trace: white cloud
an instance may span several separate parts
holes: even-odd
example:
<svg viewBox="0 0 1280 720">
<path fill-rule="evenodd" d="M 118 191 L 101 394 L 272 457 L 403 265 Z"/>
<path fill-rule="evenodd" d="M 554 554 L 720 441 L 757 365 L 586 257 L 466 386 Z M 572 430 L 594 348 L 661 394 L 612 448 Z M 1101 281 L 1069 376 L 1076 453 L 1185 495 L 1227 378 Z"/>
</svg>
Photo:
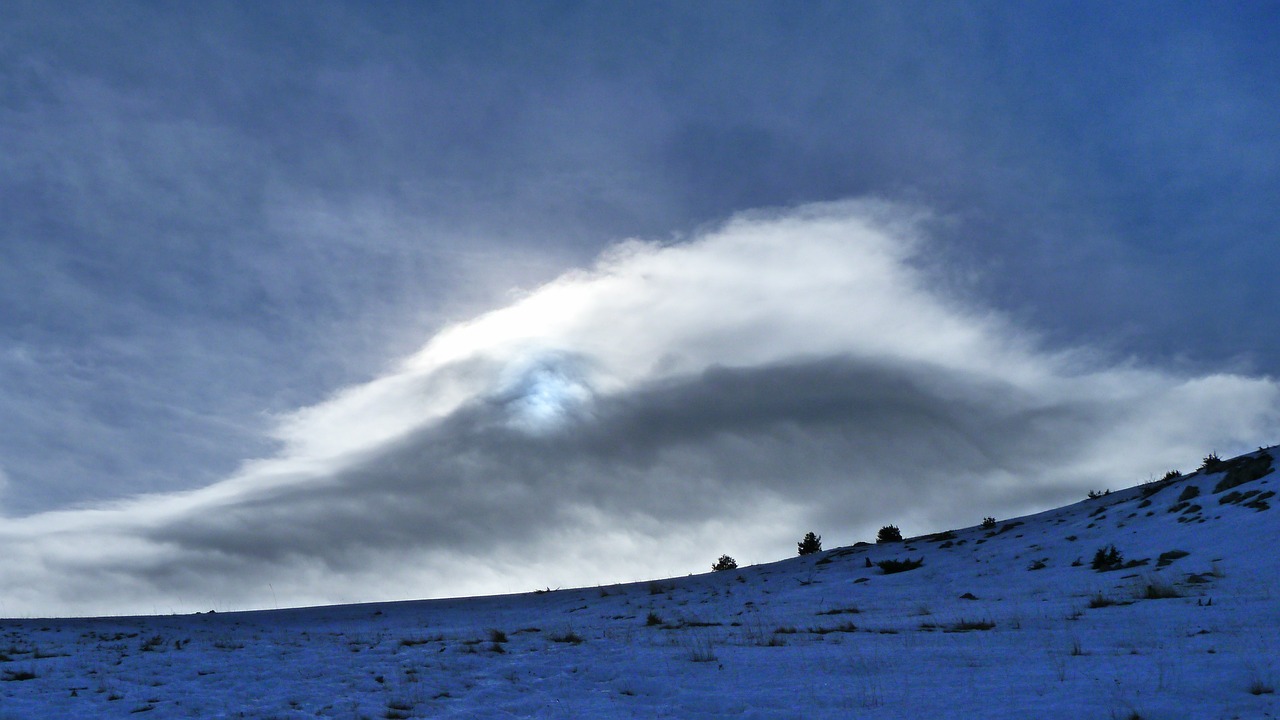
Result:
<svg viewBox="0 0 1280 720">
<path fill-rule="evenodd" d="M 890 520 L 911 532 L 967 524 L 1077 497 L 1087 488 L 1130 484 L 1216 449 L 1223 455 L 1267 442 L 1280 426 L 1280 388 L 1270 379 L 1224 374 L 1193 378 L 1135 364 L 1108 364 L 1085 349 L 1050 351 L 1001 315 L 947 295 L 928 264 L 920 210 L 865 201 L 805 206 L 788 212 L 746 214 L 681 243 L 623 242 L 589 270 L 570 272 L 503 308 L 443 330 L 388 375 L 283 418 L 277 433 L 286 451 L 207 489 L 181 494 L 143 497 L 107 508 L 46 514 L 11 522 L 0 535 L 0 573 L 8 581 L 7 612 L 92 612 L 343 601 L 518 590 L 704 570 L 723 551 L 747 563 L 786 556 L 804 530 L 817 530 L 832 544 L 863 538 Z"/>
</svg>

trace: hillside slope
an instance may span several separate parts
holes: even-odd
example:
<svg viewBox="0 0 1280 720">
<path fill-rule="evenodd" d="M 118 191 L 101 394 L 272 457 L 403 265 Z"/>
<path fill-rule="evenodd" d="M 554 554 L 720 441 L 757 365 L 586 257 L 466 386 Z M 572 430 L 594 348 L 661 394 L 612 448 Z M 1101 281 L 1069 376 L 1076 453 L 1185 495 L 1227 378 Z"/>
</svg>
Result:
<svg viewBox="0 0 1280 720">
<path fill-rule="evenodd" d="M 842 548 L 761 566 L 656 582 L 500 597 L 166 617 L 3 621 L 0 625 L 0 718 L 198 717 L 203 718 L 613 717 L 904 718 L 1263 718 L 1280 712 L 1274 689 L 1280 684 L 1279 512 L 1271 451 L 1263 450 L 1191 474 L 1112 493 L 1035 515 L 900 542 Z M 877 561 L 923 559 L 917 569 L 885 575 Z M 1091 568 L 1096 551 L 1115 546 L 1117 569 Z"/>
</svg>

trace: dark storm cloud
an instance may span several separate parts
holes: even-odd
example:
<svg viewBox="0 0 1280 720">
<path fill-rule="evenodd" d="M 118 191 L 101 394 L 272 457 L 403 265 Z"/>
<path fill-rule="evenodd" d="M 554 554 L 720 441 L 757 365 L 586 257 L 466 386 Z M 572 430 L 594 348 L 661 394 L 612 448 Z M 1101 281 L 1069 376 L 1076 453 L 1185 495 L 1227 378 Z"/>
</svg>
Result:
<svg viewBox="0 0 1280 720">
<path fill-rule="evenodd" d="M 1102 410 L 1068 402 L 1045 409 L 1017 389 L 951 374 L 947 369 L 893 367 L 837 358 L 751 369 L 714 369 L 593 401 L 590 410 L 551 432 L 533 433 L 512 425 L 506 408 L 483 400 L 335 475 L 331 483 L 240 498 L 211 515 L 207 512 L 156 531 L 154 539 L 202 550 L 273 559 L 298 553 L 340 558 L 352 547 L 422 545 L 484 554 L 525 541 L 566 520 L 560 514 L 582 503 L 617 517 L 640 512 L 674 528 L 717 515 L 720 508 L 770 492 L 815 508 L 827 502 L 841 508 L 841 525 L 872 522 L 886 505 L 906 505 L 908 498 L 922 492 L 985 496 L 973 479 L 998 471 L 1033 473 L 1038 463 L 1060 463 L 1072 441 L 1101 419 Z M 967 481 L 939 482 L 962 470 L 973 474 Z M 894 497 L 859 507 L 856 497 Z M 1037 484 L 1050 494 L 1063 488 Z"/>
<path fill-rule="evenodd" d="M 1089 351 L 1047 351 L 1014 322 L 948 294 L 920 230 L 930 222 L 919 209 L 859 201 L 744 214 L 678 244 L 627 243 L 609 251 L 591 269 L 571 272 L 499 309 L 446 328 L 387 375 L 282 418 L 275 437 L 284 450 L 210 486 L 189 492 L 141 497 L 112 506 L 31 516 L 0 528 L 10 613 L 263 606 L 268 596 L 286 604 L 520 590 L 549 585 L 590 584 L 701 570 L 721 548 L 748 562 L 788 555 L 795 536 L 815 528 L 834 544 L 868 538 L 886 521 L 915 532 L 967 525 L 988 514 L 1009 515 L 1080 497 L 1087 489 L 1135 483 L 1207 452 L 1252 449 L 1280 430 L 1280 387 L 1270 380 L 1233 375 L 1184 376 L 1132 364 L 1107 363 Z"/>
</svg>

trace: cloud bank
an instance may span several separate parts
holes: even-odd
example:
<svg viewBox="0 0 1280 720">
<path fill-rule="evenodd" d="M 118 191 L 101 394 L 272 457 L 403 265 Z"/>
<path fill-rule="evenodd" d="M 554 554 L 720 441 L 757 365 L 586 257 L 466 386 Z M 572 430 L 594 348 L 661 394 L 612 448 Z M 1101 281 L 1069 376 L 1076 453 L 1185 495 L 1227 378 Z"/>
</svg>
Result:
<svg viewBox="0 0 1280 720">
<path fill-rule="evenodd" d="M 893 521 L 909 534 L 975 523 L 986 515 L 1006 516 L 1076 499 L 1089 489 L 1133 484 L 1178 465 L 1186 469 L 1211 448 L 1225 454 L 1274 442 L 1280 425 L 1280 386 L 1270 379 L 1226 373 L 1194 376 L 1109 359 L 1085 348 L 1048 349 L 1028 330 L 958 294 L 925 236 L 931 218 L 918 208 L 864 200 L 743 214 L 677 243 L 623 242 L 588 269 L 569 273 L 493 312 L 446 328 L 384 376 L 281 418 L 274 433 L 284 450 L 204 489 L 8 520 L 0 528 L 3 615 L 188 611 L 487 593 L 639 579 L 706 570 L 722 551 L 750 563 L 786 557 L 808 529 L 823 534 L 829 546 L 870 538 L 879 525 Z"/>
<path fill-rule="evenodd" d="M 1105 343 L 1153 361 L 1280 370 L 1280 335 L 1257 331 L 1256 308 L 1270 306 L 1280 222 L 1280 135 L 1265 132 L 1280 109 L 1276 38 L 1257 29 L 1276 25 L 1275 11 L 1230 2 L 1165 14 L 1117 3 L 1007 5 L 984 2 L 819 3 L 799 11 L 763 3 L 410 3 L 395 5 L 331 0 L 300 13 L 283 4 L 93 4 L 9 3 L 0 31 L 0 421 L 0 464 L 12 482 L 0 498 L 0 516 L 25 515 L 143 494 L 198 489 L 234 473 L 242 459 L 272 454 L 267 415 L 314 404 L 412 352 L 448 318 L 473 317 L 508 286 L 532 287 L 592 261 L 614 237 L 660 237 L 740 210 L 876 194 L 927 204 L 951 220 L 930 232 L 956 262 L 996 268 L 982 275 L 982 297 L 1060 345 Z"/>
</svg>

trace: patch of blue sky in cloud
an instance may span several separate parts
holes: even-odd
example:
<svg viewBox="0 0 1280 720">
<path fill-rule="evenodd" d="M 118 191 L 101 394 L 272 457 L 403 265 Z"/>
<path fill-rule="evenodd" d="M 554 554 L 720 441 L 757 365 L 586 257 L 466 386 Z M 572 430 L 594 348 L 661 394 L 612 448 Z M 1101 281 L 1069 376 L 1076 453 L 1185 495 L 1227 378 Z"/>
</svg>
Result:
<svg viewBox="0 0 1280 720">
<path fill-rule="evenodd" d="M 512 424 L 532 432 L 560 427 L 572 416 L 584 411 L 592 396 L 590 387 L 572 359 L 546 353 L 526 364 L 517 364 L 509 373 L 512 377 L 492 399 L 507 411 Z"/>
</svg>

